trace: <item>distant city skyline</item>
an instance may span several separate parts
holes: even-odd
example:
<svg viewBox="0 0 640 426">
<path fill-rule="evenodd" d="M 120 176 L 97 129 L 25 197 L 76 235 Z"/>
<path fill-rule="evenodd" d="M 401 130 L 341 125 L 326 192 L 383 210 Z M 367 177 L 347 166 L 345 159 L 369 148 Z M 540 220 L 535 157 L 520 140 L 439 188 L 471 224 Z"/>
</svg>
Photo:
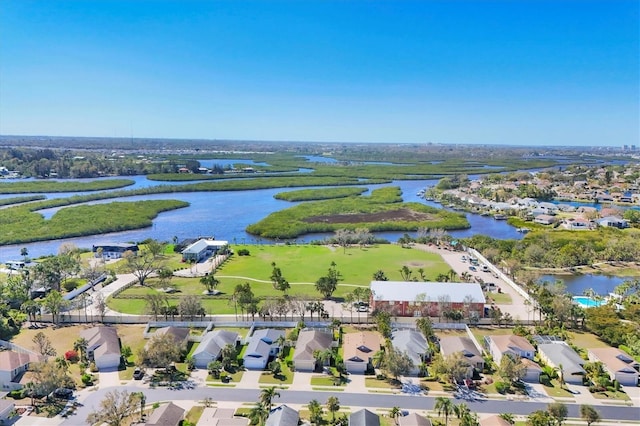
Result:
<svg viewBox="0 0 640 426">
<path fill-rule="evenodd" d="M 524 0 L 342 1 L 174 0 L 8 1 L 0 2 L 0 135 L 30 135 L 274 141 L 421 143 L 563 146 L 627 146 L 640 144 L 640 3 L 635 0 Z"/>
</svg>

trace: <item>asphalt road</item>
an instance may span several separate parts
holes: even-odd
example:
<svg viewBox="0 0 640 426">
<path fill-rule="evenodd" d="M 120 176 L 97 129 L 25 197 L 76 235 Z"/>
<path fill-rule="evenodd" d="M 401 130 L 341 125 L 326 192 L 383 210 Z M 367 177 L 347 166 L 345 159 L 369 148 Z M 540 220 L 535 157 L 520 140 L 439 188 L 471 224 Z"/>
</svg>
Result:
<svg viewBox="0 0 640 426">
<path fill-rule="evenodd" d="M 165 388 L 143 389 L 136 387 L 119 386 L 119 387 L 100 389 L 88 395 L 83 402 L 83 406 L 79 407 L 76 413 L 64 421 L 63 425 L 76 426 L 83 423 L 89 413 L 97 409 L 105 394 L 111 390 L 127 390 L 131 392 L 144 391 L 147 404 L 159 401 L 184 400 L 191 400 L 198 401 L 208 397 L 216 401 L 252 402 L 258 400 L 260 390 L 225 388 L 198 388 L 191 390 L 170 390 Z M 280 390 L 281 397 L 274 400 L 276 404 L 306 404 L 313 399 L 317 399 L 323 405 L 329 396 L 334 395 L 338 397 L 342 406 L 364 407 L 371 408 L 390 408 L 397 406 L 403 409 L 424 410 L 433 409 L 435 397 L 402 395 L 359 393 L 337 393 L 305 391 L 292 391 Z M 534 411 L 547 409 L 546 403 L 497 400 L 475 401 L 455 400 L 456 403 L 465 402 L 473 412 L 484 413 L 502 413 L 507 412 L 520 415 L 526 415 Z M 600 412 L 603 419 L 620 420 L 640 420 L 640 407 L 602 405 L 594 407 Z M 567 404 L 569 412 L 569 417 L 579 417 L 579 404 Z"/>
</svg>

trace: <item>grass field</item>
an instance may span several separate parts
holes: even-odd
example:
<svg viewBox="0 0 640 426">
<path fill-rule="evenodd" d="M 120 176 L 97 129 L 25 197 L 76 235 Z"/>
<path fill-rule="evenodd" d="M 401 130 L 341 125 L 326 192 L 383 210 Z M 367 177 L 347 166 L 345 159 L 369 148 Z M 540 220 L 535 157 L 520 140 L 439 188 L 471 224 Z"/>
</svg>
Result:
<svg viewBox="0 0 640 426">
<path fill-rule="evenodd" d="M 202 303 L 208 314 L 234 314 L 234 308 L 228 298 L 233 292 L 236 285 L 249 282 L 255 295 L 262 298 L 281 295 L 273 289 L 270 279 L 274 261 L 292 286 L 287 294 L 307 297 L 312 299 L 321 297 L 315 288 L 315 281 L 326 273 L 333 261 L 343 278 L 333 296 L 337 298 L 343 297 L 357 286 L 368 287 L 374 273 L 379 269 L 383 270 L 390 280 L 402 280 L 400 270 L 404 266 L 408 266 L 417 276 L 417 270 L 423 268 L 428 279 L 434 280 L 437 275 L 446 273 L 450 267 L 438 254 L 403 248 L 396 245 L 382 245 L 362 248 L 356 247 L 347 248 L 307 245 L 285 245 L 281 246 L 253 245 L 247 246 L 239 245 L 232 248 L 236 251 L 244 248 L 250 251 L 250 256 L 233 256 L 219 268 L 215 275 L 221 281 L 217 288 L 221 293 L 216 296 L 202 297 Z M 149 294 L 157 291 L 152 288 L 135 286 L 121 293 L 122 298 L 110 298 L 108 302 L 111 309 L 124 313 L 141 314 L 145 312 L 145 299 L 128 299 L 127 296 Z M 201 295 L 205 289 L 198 278 L 173 277 L 170 285 L 178 290 L 171 302 L 177 304 L 180 296 L 192 294 Z M 157 281 L 150 278 L 147 283 L 151 286 Z"/>
</svg>

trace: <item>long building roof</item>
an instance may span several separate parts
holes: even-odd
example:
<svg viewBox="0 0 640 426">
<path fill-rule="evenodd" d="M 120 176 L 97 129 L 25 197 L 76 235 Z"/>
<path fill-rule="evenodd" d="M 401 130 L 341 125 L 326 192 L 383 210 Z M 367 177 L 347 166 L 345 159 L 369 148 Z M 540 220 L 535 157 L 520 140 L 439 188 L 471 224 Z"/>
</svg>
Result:
<svg viewBox="0 0 640 426">
<path fill-rule="evenodd" d="M 460 303 L 465 302 L 465 297 L 470 296 L 474 303 L 487 303 L 480 284 L 476 283 L 427 282 L 380 281 L 372 281 L 370 285 L 374 300 L 395 301 L 399 302 L 404 301 L 408 301 L 413 302 L 421 299 L 425 301 L 436 302 L 443 298 L 448 297 L 448 301 L 454 303 Z"/>
</svg>

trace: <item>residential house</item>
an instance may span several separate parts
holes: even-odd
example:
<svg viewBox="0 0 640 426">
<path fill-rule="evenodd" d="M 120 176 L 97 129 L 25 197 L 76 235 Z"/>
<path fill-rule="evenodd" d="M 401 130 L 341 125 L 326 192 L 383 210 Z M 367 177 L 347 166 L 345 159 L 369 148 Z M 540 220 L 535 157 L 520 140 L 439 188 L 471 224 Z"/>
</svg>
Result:
<svg viewBox="0 0 640 426">
<path fill-rule="evenodd" d="M 397 316 L 413 317 L 426 316 L 439 316 L 442 309 L 460 310 L 479 318 L 483 317 L 486 300 L 481 287 L 479 283 L 422 282 L 376 281 L 372 281 L 370 285 L 371 291 L 371 298 L 370 303 L 373 310 L 390 310 Z"/>
<path fill-rule="evenodd" d="M 181 252 L 183 262 L 192 262 L 196 263 L 210 256 L 222 251 L 228 247 L 228 241 L 215 240 L 211 239 L 206 239 L 202 238 L 187 247 Z"/>
<path fill-rule="evenodd" d="M 458 353 L 462 354 L 469 367 L 467 373 L 466 378 L 469 379 L 473 377 L 474 370 L 482 371 L 484 367 L 484 360 L 481 352 L 474 342 L 469 337 L 457 336 L 452 336 L 450 337 L 444 337 L 440 339 L 440 349 L 443 357 L 448 357 Z"/>
<path fill-rule="evenodd" d="M 34 353 L 26 352 L 19 352 L 11 350 L 2 350 L 0 353 L 0 388 L 5 391 L 17 390 L 22 388 L 20 381 L 23 373 L 27 371 L 32 363 L 40 362 L 42 360 L 40 356 Z"/>
<path fill-rule="evenodd" d="M 578 217 L 576 218 L 572 218 L 565 220 L 563 226 L 570 230 L 591 230 L 591 222 L 583 218 Z"/>
<path fill-rule="evenodd" d="M 264 426 L 297 426 L 299 421 L 299 412 L 283 404 L 271 410 Z"/>
<path fill-rule="evenodd" d="M 418 375 L 420 371 L 420 367 L 426 360 L 429 354 L 429 346 L 425 338 L 421 332 L 409 329 L 402 329 L 392 333 L 391 339 L 393 347 L 398 350 L 407 354 L 413 363 L 413 367 L 409 373 L 409 375 Z"/>
<path fill-rule="evenodd" d="M 363 331 L 365 332 L 350 333 L 343 335 L 343 357 L 346 370 L 350 373 L 356 373 L 363 374 L 371 364 L 372 358 L 381 348 L 383 344 L 382 336 L 379 333 L 371 331 Z"/>
<path fill-rule="evenodd" d="M 524 358 L 533 359 L 535 355 L 535 349 L 529 341 L 523 337 L 515 335 L 491 335 L 489 336 L 485 336 L 485 345 L 487 350 L 497 364 L 499 365 L 503 356 L 506 354 Z"/>
<path fill-rule="evenodd" d="M 100 257 L 100 253 L 104 259 L 119 259 L 123 256 L 125 252 L 129 251 L 136 254 L 139 250 L 138 244 L 122 243 L 108 243 L 104 244 L 93 245 L 92 250 L 95 257 Z"/>
<path fill-rule="evenodd" d="M 214 408 L 210 407 L 204 409 L 203 412 L 198 421 L 197 426 L 249 426 L 249 419 L 246 417 L 235 417 L 235 409 L 229 408 Z"/>
<path fill-rule="evenodd" d="M 624 229 L 629 227 L 628 222 L 624 219 L 613 216 L 608 216 L 597 220 L 598 225 L 605 227 L 614 227 L 620 229 Z"/>
<path fill-rule="evenodd" d="M 161 406 L 153 411 L 149 417 L 148 421 L 145 424 L 145 426 L 179 426 L 184 418 L 185 410 L 172 402 Z"/>
<path fill-rule="evenodd" d="M 316 359 L 314 354 L 317 350 L 321 352 L 332 347 L 333 339 L 331 332 L 318 330 L 305 329 L 299 332 L 299 333 L 294 352 L 293 361 L 296 371 L 314 371 L 316 367 Z"/>
<path fill-rule="evenodd" d="M 522 380 L 528 382 L 538 383 L 540 374 L 542 370 L 538 364 L 533 361 L 535 354 L 535 349 L 529 341 L 523 337 L 515 335 L 494 335 L 490 336 L 485 336 L 485 346 L 488 352 L 493 358 L 497 365 L 500 365 L 502 359 L 505 355 L 514 357 L 514 359 L 519 359 L 525 366 L 525 372 Z"/>
<path fill-rule="evenodd" d="M 538 224 L 546 225 L 550 225 L 555 223 L 557 219 L 553 216 L 546 214 L 538 214 L 533 221 Z"/>
<path fill-rule="evenodd" d="M 153 334 L 150 339 L 145 346 L 148 348 L 150 344 L 153 339 L 162 336 L 167 335 L 171 336 L 174 343 L 181 348 L 185 349 L 187 345 L 189 334 L 189 328 L 183 327 L 179 327 L 170 326 L 157 329 Z"/>
<path fill-rule="evenodd" d="M 243 358 L 244 366 L 248 369 L 263 369 L 266 367 L 270 357 L 277 355 L 280 349 L 279 338 L 285 336 L 284 330 L 268 329 L 254 330 L 254 332 L 249 341 Z"/>
<path fill-rule="evenodd" d="M 120 364 L 121 358 L 121 351 L 120 340 L 117 331 L 114 327 L 104 326 L 97 326 L 80 331 L 80 337 L 84 338 L 87 342 L 87 356 L 89 360 L 93 361 L 98 369 L 102 371 L 110 369 L 117 369 Z"/>
<path fill-rule="evenodd" d="M 420 415 L 415 413 L 412 413 L 405 416 L 399 417 L 399 426 L 432 426 L 431 420 Z"/>
<path fill-rule="evenodd" d="M 562 367 L 562 374 L 565 382 L 571 384 L 581 384 L 585 373 L 584 367 L 585 362 L 573 349 L 563 342 L 556 342 L 554 343 L 544 343 L 538 345 L 538 353 L 541 360 L 553 368 L 558 368 Z"/>
<path fill-rule="evenodd" d="M 238 333 L 225 330 L 215 330 L 206 333 L 192 354 L 192 358 L 197 368 L 205 369 L 209 363 L 218 359 L 223 348 L 228 345 L 235 347 L 238 341 Z"/>
<path fill-rule="evenodd" d="M 480 420 L 479 423 L 480 426 L 511 426 L 511 423 L 504 419 L 498 415 L 492 415 L 490 416 Z"/>
<path fill-rule="evenodd" d="M 0 424 L 5 424 L 9 419 L 15 408 L 15 402 L 4 399 L 0 399 Z"/>
<path fill-rule="evenodd" d="M 617 380 L 621 385 L 628 386 L 637 386 L 639 377 L 640 363 L 636 361 L 629 355 L 623 351 L 616 348 L 608 347 L 606 348 L 593 348 L 588 350 L 588 356 L 590 361 L 594 362 L 598 361 L 601 362 L 612 380 Z"/>
<path fill-rule="evenodd" d="M 372 412 L 367 409 L 362 409 L 350 414 L 348 421 L 348 426 L 380 426 L 380 419 L 378 415 Z"/>
</svg>

